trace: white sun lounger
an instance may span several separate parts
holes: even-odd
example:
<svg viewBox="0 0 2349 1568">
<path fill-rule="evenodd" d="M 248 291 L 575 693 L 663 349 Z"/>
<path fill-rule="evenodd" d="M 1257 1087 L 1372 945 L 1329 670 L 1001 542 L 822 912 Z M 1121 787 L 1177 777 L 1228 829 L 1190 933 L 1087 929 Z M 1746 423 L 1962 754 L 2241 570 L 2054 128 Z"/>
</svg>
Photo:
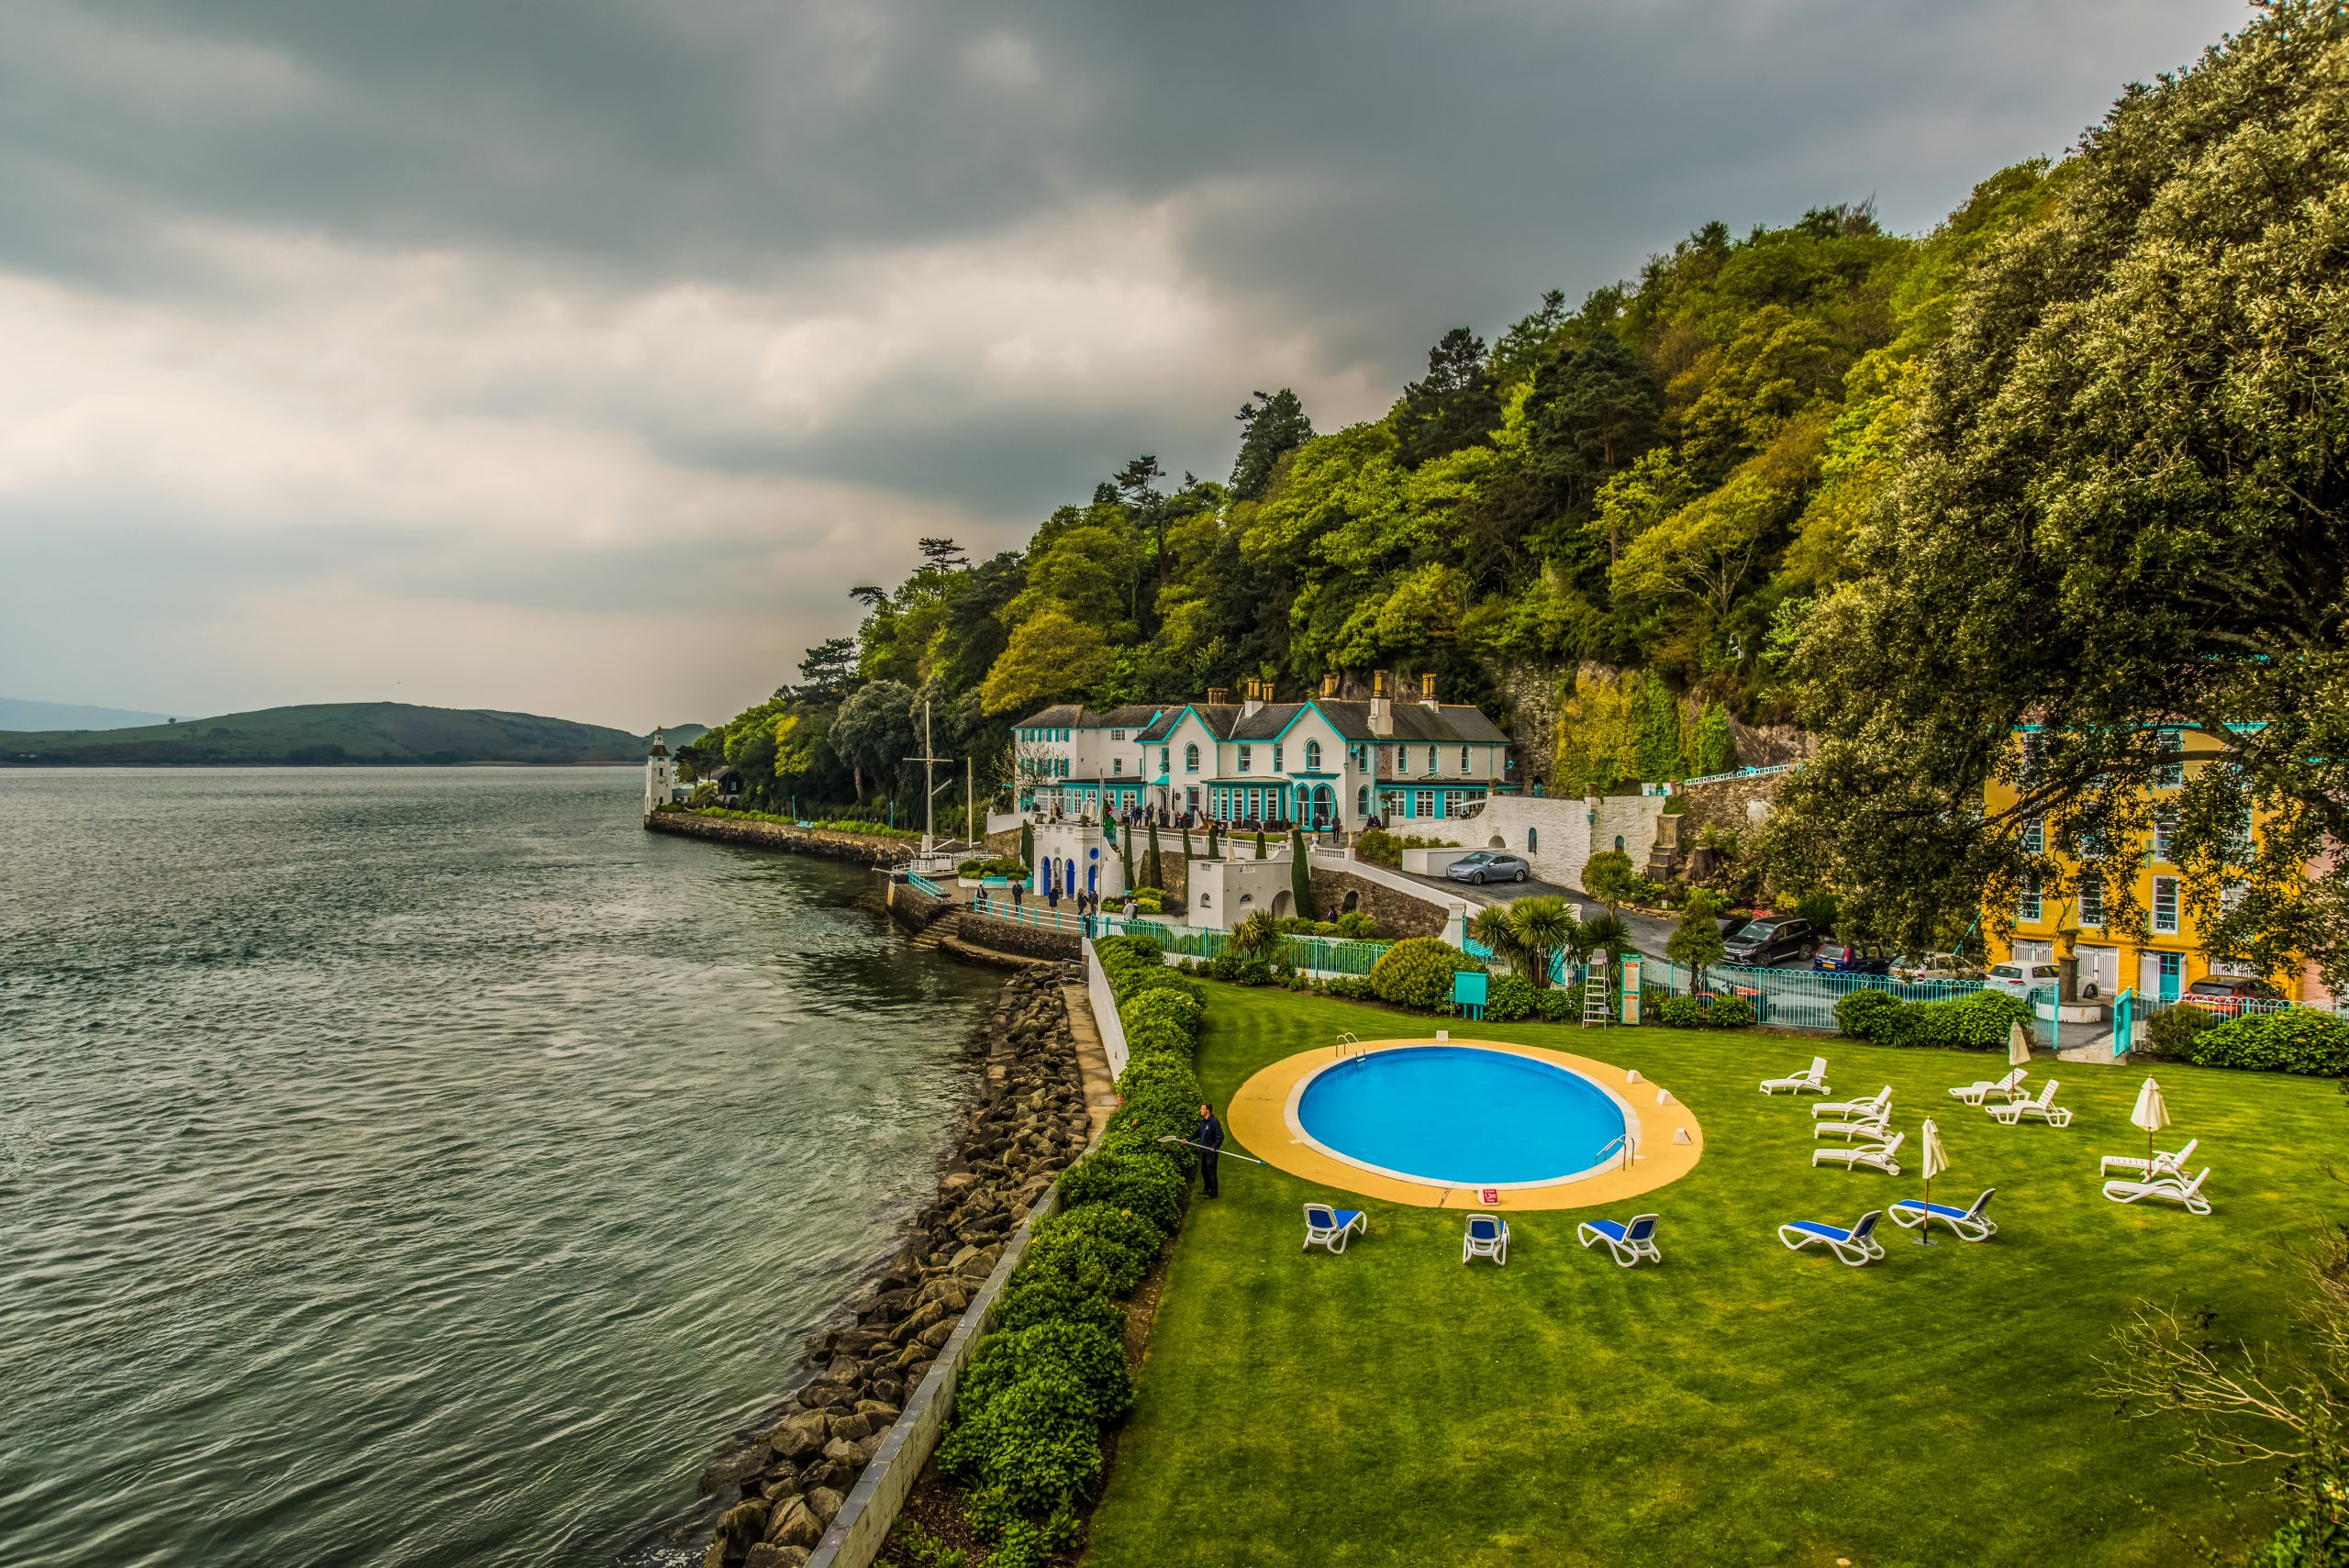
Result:
<svg viewBox="0 0 2349 1568">
<path fill-rule="evenodd" d="M 1849 1229 L 1814 1221 L 1791 1222 L 1778 1227 L 1779 1239 L 1790 1250 L 1798 1250 L 1817 1242 L 1829 1246 L 1840 1260 L 1855 1268 L 1886 1256 L 1882 1246 L 1873 1236 L 1883 1211 L 1868 1211 Z"/>
<path fill-rule="evenodd" d="M 1820 1149 L 1814 1151 L 1812 1163 L 1815 1168 L 1822 1163 L 1841 1164 L 1853 1171 L 1865 1168 L 1897 1176 L 1901 1173 L 1896 1157 L 1906 1138 L 1906 1131 L 1894 1134 L 1888 1141 L 1850 1149 Z"/>
<path fill-rule="evenodd" d="M 1627 1224 L 1605 1219 L 1585 1222 L 1578 1228 L 1578 1238 L 1586 1249 L 1596 1241 L 1605 1241 L 1619 1265 L 1628 1268 L 1643 1260 L 1661 1262 L 1661 1254 L 1653 1239 L 1658 1221 L 1657 1214 L 1638 1215 Z"/>
<path fill-rule="evenodd" d="M 2103 1189 L 2106 1198 L 2118 1203 L 2133 1203 L 2149 1197 L 2178 1203 L 2193 1214 L 2207 1215 L 2212 1210 L 2209 1200 L 2202 1195 L 2201 1189 L 2210 1172 L 2207 1166 L 2188 1183 L 2180 1175 L 2166 1176 L 2143 1182 L 2117 1179 L 2105 1182 Z"/>
<path fill-rule="evenodd" d="M 2052 1105 L 2053 1097 L 2060 1085 L 2060 1081 L 2050 1079 L 2043 1082 L 2037 1095 L 1987 1107 L 1989 1116 L 2006 1125 L 2015 1126 L 2027 1118 L 2040 1119 L 2055 1128 L 2067 1127 L 2073 1118 L 2070 1108 Z"/>
<path fill-rule="evenodd" d="M 1842 1137 L 1848 1141 L 1860 1137 L 1879 1142 L 1890 1135 L 1889 1121 L 1883 1119 L 1854 1119 L 1821 1122 L 1814 1124 L 1814 1140 L 1831 1135 Z"/>
<path fill-rule="evenodd" d="M 1506 1222 L 1494 1215 L 1472 1214 L 1467 1218 L 1463 1258 L 1464 1265 L 1477 1257 L 1487 1257 L 1505 1267 L 1508 1231 Z"/>
<path fill-rule="evenodd" d="M 2125 1155 L 2106 1155 L 2100 1158 L 2099 1176 L 2109 1175 L 2117 1171 L 2139 1173 L 2148 1179 L 2180 1174 L 2199 1145 L 2199 1139 L 2190 1140 L 2176 1151 L 2154 1151 L 2150 1161 L 2143 1157 Z"/>
<path fill-rule="evenodd" d="M 1828 1091 L 1825 1080 L 1827 1062 L 1825 1057 L 1816 1057 L 1806 1071 L 1784 1077 L 1762 1081 L 1759 1090 L 1765 1095 L 1773 1095 L 1782 1090 L 1798 1094 L 1807 1092 L 1823 1094 Z"/>
<path fill-rule="evenodd" d="M 2021 1093 L 2020 1084 L 2028 1074 L 2027 1069 L 2017 1067 L 1997 1081 L 1982 1080 L 1967 1086 L 1951 1088 L 1948 1092 L 1950 1095 L 1970 1105 L 1984 1105 L 1990 1097 L 2009 1101 Z"/>
<path fill-rule="evenodd" d="M 1814 1105 L 1811 1114 L 1815 1119 L 1833 1117 L 1858 1119 L 1879 1119 L 1889 1111 L 1892 1088 L 1887 1084 L 1872 1095 L 1846 1102 L 1823 1102 Z"/>
<path fill-rule="evenodd" d="M 1917 1199 L 1899 1199 L 1891 1206 L 1890 1217 L 1896 1224 L 1911 1229 L 1939 1219 L 1949 1225 L 1962 1241 L 1981 1241 L 1997 1233 L 1998 1225 L 1987 1218 L 1984 1212 L 1996 1189 L 1985 1189 L 1969 1207 L 1963 1209 Z"/>
<path fill-rule="evenodd" d="M 1362 1211 L 1341 1210 L 1325 1204 L 1308 1203 L 1303 1206 L 1307 1232 L 1301 1251 L 1319 1244 L 1332 1253 L 1343 1253 L 1350 1234 L 1366 1234 L 1366 1215 Z"/>
</svg>

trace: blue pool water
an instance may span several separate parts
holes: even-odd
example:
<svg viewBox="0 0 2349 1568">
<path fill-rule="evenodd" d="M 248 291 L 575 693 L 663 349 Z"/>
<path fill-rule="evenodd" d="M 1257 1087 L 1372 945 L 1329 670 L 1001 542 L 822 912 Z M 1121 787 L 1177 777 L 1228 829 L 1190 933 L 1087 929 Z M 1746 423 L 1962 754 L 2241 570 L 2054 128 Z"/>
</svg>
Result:
<svg viewBox="0 0 2349 1568">
<path fill-rule="evenodd" d="M 1342 1062 L 1312 1078 L 1297 1106 L 1304 1131 L 1326 1148 L 1356 1162 L 1397 1173 L 1455 1185 L 1493 1185 L 1552 1181 L 1588 1170 L 1609 1158 L 1608 1146 L 1625 1131 L 1624 1112 L 1609 1094 L 1579 1074 L 1538 1060 L 1469 1046 L 1397 1047 Z"/>
</svg>

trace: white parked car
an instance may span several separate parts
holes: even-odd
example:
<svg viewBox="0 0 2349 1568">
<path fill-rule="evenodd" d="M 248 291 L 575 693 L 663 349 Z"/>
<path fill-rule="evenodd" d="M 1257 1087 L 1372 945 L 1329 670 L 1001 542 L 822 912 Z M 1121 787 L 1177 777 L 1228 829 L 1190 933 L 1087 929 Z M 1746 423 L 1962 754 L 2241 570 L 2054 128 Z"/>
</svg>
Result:
<svg viewBox="0 0 2349 1568">
<path fill-rule="evenodd" d="M 2001 991 L 2019 999 L 2028 1000 L 2032 994 L 2042 987 L 2057 985 L 2060 981 L 2060 968 L 2052 962 L 2011 962 L 1990 966 L 1986 976 L 1986 989 Z"/>
</svg>

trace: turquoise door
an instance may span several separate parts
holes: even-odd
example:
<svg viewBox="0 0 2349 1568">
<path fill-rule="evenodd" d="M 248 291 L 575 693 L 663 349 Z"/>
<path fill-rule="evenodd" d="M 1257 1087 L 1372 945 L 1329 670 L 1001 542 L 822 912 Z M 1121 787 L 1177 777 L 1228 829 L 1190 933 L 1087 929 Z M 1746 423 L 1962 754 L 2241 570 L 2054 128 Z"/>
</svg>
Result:
<svg viewBox="0 0 2349 1568">
<path fill-rule="evenodd" d="M 2158 971 L 2158 999 L 2165 1004 L 2175 1004 L 2181 993 L 2182 955 L 2172 953 L 2157 954 Z"/>
</svg>

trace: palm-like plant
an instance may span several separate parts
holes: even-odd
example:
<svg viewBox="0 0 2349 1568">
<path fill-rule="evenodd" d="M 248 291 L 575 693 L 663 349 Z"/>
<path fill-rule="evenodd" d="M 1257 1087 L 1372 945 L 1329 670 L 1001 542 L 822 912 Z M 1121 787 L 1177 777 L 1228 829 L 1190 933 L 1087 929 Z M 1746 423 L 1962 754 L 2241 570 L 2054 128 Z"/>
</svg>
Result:
<svg viewBox="0 0 2349 1568">
<path fill-rule="evenodd" d="M 1258 957 L 1269 959 L 1276 948 L 1280 935 L 1277 919 L 1267 910 L 1259 910 L 1243 920 L 1232 930 L 1229 943 L 1230 950 L 1244 958 Z"/>
<path fill-rule="evenodd" d="M 1631 934 L 1627 924 L 1613 911 L 1605 911 L 1581 922 L 1576 935 L 1581 956 L 1586 958 L 1596 953 L 1617 954 L 1631 944 Z"/>
<path fill-rule="evenodd" d="M 1509 919 L 1516 931 L 1518 942 L 1529 960 L 1525 972 L 1534 987 L 1544 988 L 1549 984 L 1553 953 L 1568 945 L 1578 927 L 1573 909 L 1561 899 L 1552 896 L 1535 896 L 1518 899 L 1509 906 Z"/>
</svg>

